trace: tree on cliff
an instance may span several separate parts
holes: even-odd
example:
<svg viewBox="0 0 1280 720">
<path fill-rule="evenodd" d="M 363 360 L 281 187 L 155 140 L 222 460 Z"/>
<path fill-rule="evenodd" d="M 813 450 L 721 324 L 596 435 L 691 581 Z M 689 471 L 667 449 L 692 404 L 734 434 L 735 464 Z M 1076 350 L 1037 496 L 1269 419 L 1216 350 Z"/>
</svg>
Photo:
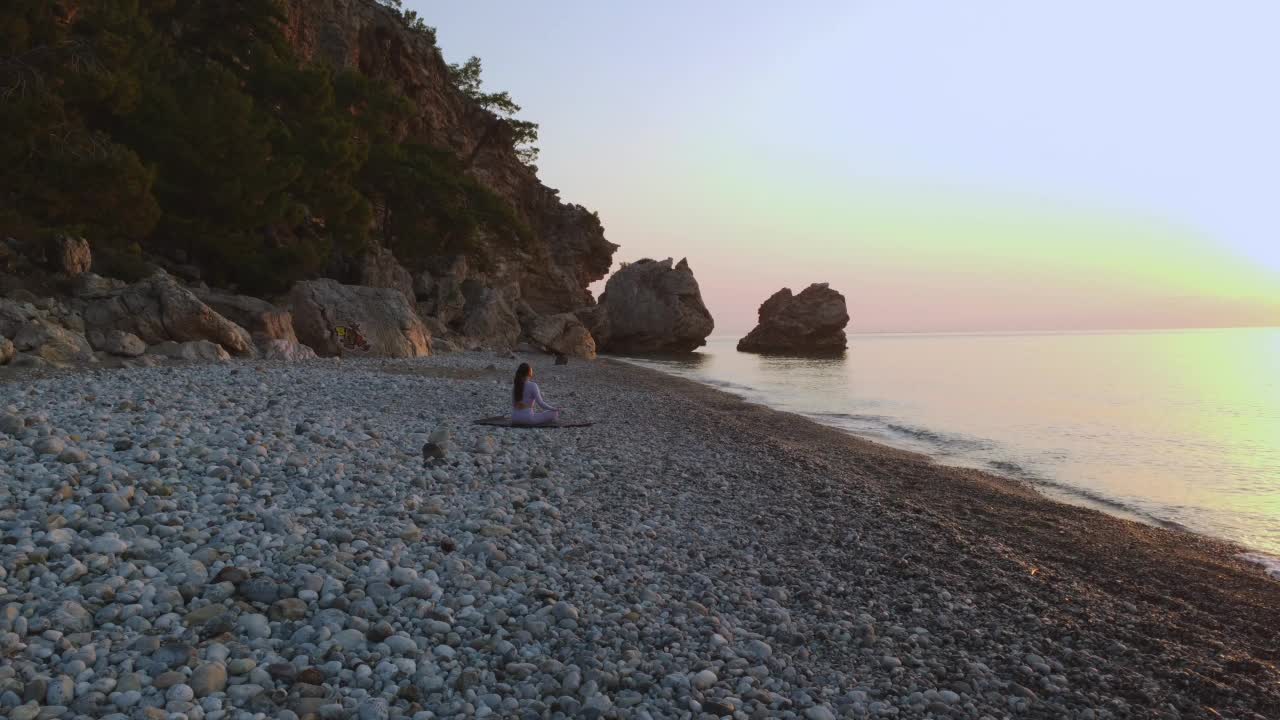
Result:
<svg viewBox="0 0 1280 720">
<path fill-rule="evenodd" d="M 416 11 L 404 9 L 402 0 L 377 0 L 378 3 L 395 11 L 404 23 L 406 27 L 412 31 L 426 35 L 434 45 L 436 41 L 436 28 L 426 24 Z"/>
<path fill-rule="evenodd" d="M 521 111 L 521 107 L 515 103 L 508 92 L 486 93 L 482 87 L 482 69 L 480 57 L 472 56 L 465 63 L 449 65 L 451 77 L 460 90 L 479 105 L 502 118 L 510 125 L 513 131 L 515 150 L 517 155 L 524 164 L 532 166 L 538 157 L 538 150 L 536 143 L 538 136 L 538 125 L 532 122 L 516 119 L 515 115 Z"/>
<path fill-rule="evenodd" d="M 95 4 L 62 0 L 11 0 L 0 5 L 0 174 L 0 237 L 31 238 L 62 232 L 84 234 L 94 243 L 101 271 L 128 278 L 131 268 L 141 272 L 140 253 L 198 266 L 209 281 L 264 292 L 282 290 L 298 278 L 321 273 L 333 257 L 359 250 L 374 231 L 406 257 L 466 248 L 479 234 L 517 240 L 525 231 L 511 207 L 465 173 L 457 159 L 437 149 L 402 143 L 399 133 L 413 109 L 392 87 L 352 72 L 303 64 L 285 40 L 278 0 L 120 0 Z"/>
</svg>

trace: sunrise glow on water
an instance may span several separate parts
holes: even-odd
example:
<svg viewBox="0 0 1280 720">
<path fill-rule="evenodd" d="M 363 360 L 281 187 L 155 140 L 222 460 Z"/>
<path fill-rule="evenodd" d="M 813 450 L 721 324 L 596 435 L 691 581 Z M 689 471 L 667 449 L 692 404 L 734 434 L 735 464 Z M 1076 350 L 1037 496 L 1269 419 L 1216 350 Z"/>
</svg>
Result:
<svg viewBox="0 0 1280 720">
<path fill-rule="evenodd" d="M 833 359 L 768 357 L 735 352 L 733 338 L 715 339 L 692 360 L 643 359 L 641 363 L 719 386 L 757 402 L 806 415 L 875 440 L 929 454 L 946 463 L 979 468 L 1030 481 L 1052 496 L 1151 523 L 1178 527 L 1239 542 L 1257 550 L 1280 554 L 1280 328 L 1151 332 L 895 335 L 853 335 L 845 357 Z"/>
</svg>

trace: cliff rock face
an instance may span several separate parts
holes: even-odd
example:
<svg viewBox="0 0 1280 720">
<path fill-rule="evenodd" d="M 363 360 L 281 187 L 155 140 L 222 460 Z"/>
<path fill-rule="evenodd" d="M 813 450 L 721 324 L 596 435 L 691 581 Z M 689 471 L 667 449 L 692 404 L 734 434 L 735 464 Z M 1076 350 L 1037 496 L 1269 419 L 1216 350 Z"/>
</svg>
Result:
<svg viewBox="0 0 1280 720">
<path fill-rule="evenodd" d="M 486 287 L 481 283 L 469 280 L 463 284 L 463 292 L 466 299 L 465 314 L 461 326 L 462 334 L 478 342 L 481 347 L 498 350 L 510 350 L 517 342 L 521 333 L 521 328 L 512 298 L 518 291 L 515 287 L 499 288 Z"/>
<path fill-rule="evenodd" d="M 508 202 L 532 230 L 533 240 L 520 249 L 492 238 L 481 241 L 499 269 L 488 278 L 490 287 L 518 285 L 522 299 L 541 315 L 570 311 L 594 303 L 586 286 L 608 273 L 616 246 L 606 240 L 596 215 L 579 206 L 561 203 L 556 191 L 543 185 L 513 152 L 510 125 L 472 102 L 450 81 L 447 64 L 428 36 L 408 30 L 393 12 L 371 0 L 286 0 L 288 39 L 306 59 L 339 67 L 355 68 L 370 77 L 391 82 L 415 105 L 418 114 L 404 131 L 405 137 L 450 150 L 466 164 L 469 173 Z"/>
<path fill-rule="evenodd" d="M 698 284 L 685 259 L 673 266 L 671 258 L 662 261 L 646 259 L 625 266 L 611 276 L 597 307 L 580 312 L 579 316 L 595 338 L 597 346 L 606 352 L 634 353 L 689 352 L 703 345 L 714 328 L 714 321 L 702 301 Z"/>
<path fill-rule="evenodd" d="M 414 280 L 414 287 L 420 314 L 432 317 L 446 326 L 463 318 L 466 302 L 463 287 L 468 275 L 468 264 L 464 255 L 431 258 L 427 265 L 427 269 L 421 272 Z"/>
<path fill-rule="evenodd" d="M 844 350 L 847 345 L 844 329 L 849 320 L 844 296 L 824 283 L 816 283 L 794 296 L 789 288 L 783 288 L 765 301 L 759 308 L 759 323 L 746 337 L 739 341 L 737 349 L 744 352 L 813 354 L 836 353 Z"/>
<path fill-rule="evenodd" d="M 415 303 L 414 281 L 410 272 L 401 266 L 391 251 L 378 245 L 372 245 L 362 259 L 360 270 L 360 284 L 364 286 L 393 289 L 402 293 L 410 304 Z"/>
</svg>

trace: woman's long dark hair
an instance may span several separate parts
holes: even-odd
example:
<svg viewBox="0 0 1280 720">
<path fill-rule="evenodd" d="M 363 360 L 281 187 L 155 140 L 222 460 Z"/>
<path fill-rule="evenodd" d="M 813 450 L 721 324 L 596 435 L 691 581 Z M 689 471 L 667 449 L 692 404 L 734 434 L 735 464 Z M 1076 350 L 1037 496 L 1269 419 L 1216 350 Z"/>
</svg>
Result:
<svg viewBox="0 0 1280 720">
<path fill-rule="evenodd" d="M 517 368 L 514 379 L 513 396 L 513 402 L 517 404 L 523 402 L 523 394 L 525 383 L 531 375 L 531 367 L 526 363 L 521 363 Z"/>
</svg>

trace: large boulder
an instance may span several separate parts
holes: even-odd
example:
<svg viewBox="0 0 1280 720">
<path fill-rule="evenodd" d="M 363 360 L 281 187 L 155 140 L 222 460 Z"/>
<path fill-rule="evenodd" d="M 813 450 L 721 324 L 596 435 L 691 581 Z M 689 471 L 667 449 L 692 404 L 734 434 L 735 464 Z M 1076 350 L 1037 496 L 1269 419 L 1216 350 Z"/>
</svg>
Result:
<svg viewBox="0 0 1280 720">
<path fill-rule="evenodd" d="M 701 298 L 698 284 L 685 259 L 674 265 L 671 258 L 661 261 L 646 259 L 624 266 L 610 278 L 597 306 L 583 311 L 578 315 L 593 336 L 599 349 L 609 352 L 630 353 L 690 352 L 704 344 L 714 327 L 714 321 Z"/>
<path fill-rule="evenodd" d="M 261 345 L 274 339 L 297 343 L 291 312 L 260 299 L 248 296 L 203 289 L 193 291 L 199 299 L 221 315 L 249 331 L 254 339 Z"/>
<path fill-rule="evenodd" d="M 6 365 L 12 361 L 16 355 L 16 349 L 13 343 L 10 339 L 0 336 L 0 365 Z"/>
<path fill-rule="evenodd" d="M 431 355 L 430 335 L 412 306 L 402 293 L 392 289 L 345 285 L 329 279 L 297 282 L 291 291 L 290 300 L 296 333 L 300 341 L 309 346 L 320 356 L 350 354 L 389 357 L 418 357 Z"/>
<path fill-rule="evenodd" d="M 66 328 L 43 319 L 38 319 L 28 323 L 19 330 L 13 340 L 13 345 L 18 351 L 39 357 L 51 364 L 61 366 L 96 362 L 93 349 L 85 337 Z"/>
<path fill-rule="evenodd" d="M 0 298 L 0 336 L 11 339 L 26 325 L 39 317 L 39 312 L 33 305 L 28 302 L 4 298 Z"/>
<path fill-rule="evenodd" d="M 216 343 L 235 355 L 254 355 L 255 349 L 249 332 L 212 309 L 165 272 L 160 271 L 151 277 L 121 289 L 79 298 L 81 315 L 87 328 L 104 332 L 115 330 L 132 333 L 150 345 L 168 341 L 184 342 L 206 340 Z"/>
<path fill-rule="evenodd" d="M 845 298 L 826 283 L 815 283 L 794 296 L 789 288 L 784 288 L 767 299 L 759 308 L 759 324 L 738 343 L 737 349 L 744 352 L 812 354 L 840 353 L 848 346 L 844 330 L 849 320 Z"/>
<path fill-rule="evenodd" d="M 525 323 L 526 335 L 544 350 L 551 353 L 587 359 L 595 359 L 597 352 L 596 344 L 593 337 L 578 317 L 568 312 L 549 316 L 535 316 Z"/>
</svg>

